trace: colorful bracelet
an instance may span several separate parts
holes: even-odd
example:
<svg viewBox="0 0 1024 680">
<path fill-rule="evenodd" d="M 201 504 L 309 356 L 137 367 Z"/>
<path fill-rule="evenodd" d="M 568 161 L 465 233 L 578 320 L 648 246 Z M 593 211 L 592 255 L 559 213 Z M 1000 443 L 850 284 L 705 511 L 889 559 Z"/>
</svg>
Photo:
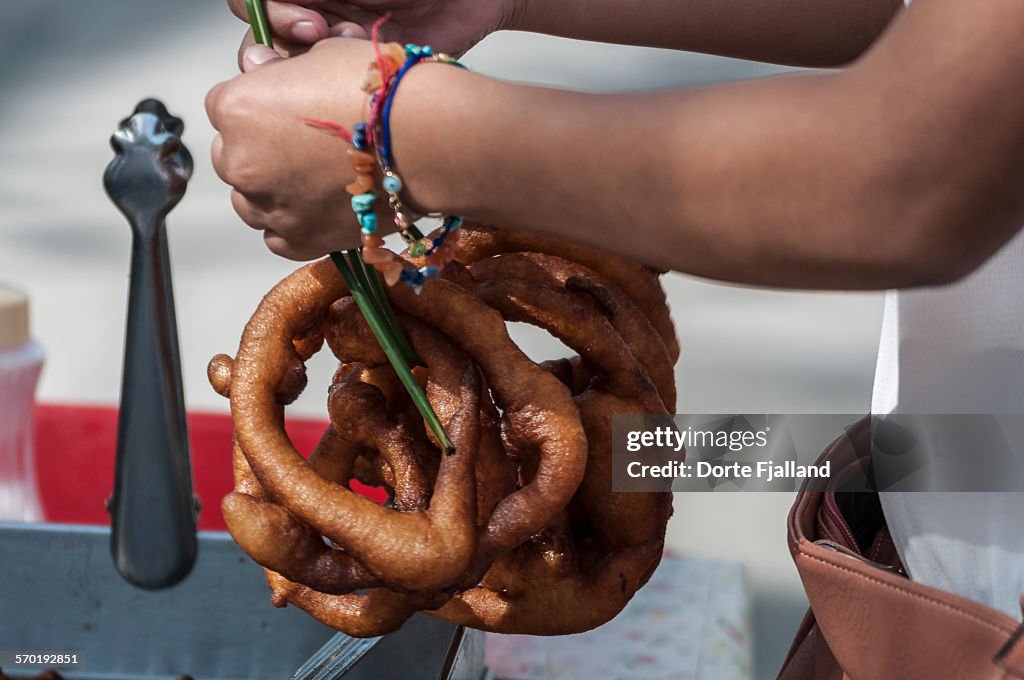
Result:
<svg viewBox="0 0 1024 680">
<path fill-rule="evenodd" d="M 424 238 L 407 214 L 400 197 L 403 186 L 402 180 L 393 169 L 394 162 L 390 144 L 390 114 L 397 86 L 412 67 L 423 62 L 447 63 L 460 66 L 457 61 L 444 54 L 434 54 L 431 48 L 412 45 L 402 46 L 395 43 L 380 46 L 375 42 L 377 60 L 371 64 L 363 83 L 363 90 L 372 95 L 368 121 L 354 126 L 352 137 L 352 148 L 347 152 L 357 179 L 345 188 L 352 196 L 351 203 L 361 226 L 364 261 L 378 269 L 388 286 L 403 281 L 419 293 L 426 281 L 439 275 L 442 267 L 454 258 L 454 250 L 445 239 L 462 225 L 462 219 L 454 216 L 444 216 L 441 232 L 433 241 Z M 408 255 L 412 258 L 414 266 L 384 247 L 384 241 L 377 233 L 376 205 L 379 197 L 374 190 L 374 164 L 379 167 L 383 175 L 382 186 L 394 215 L 395 223 L 408 246 Z"/>
</svg>

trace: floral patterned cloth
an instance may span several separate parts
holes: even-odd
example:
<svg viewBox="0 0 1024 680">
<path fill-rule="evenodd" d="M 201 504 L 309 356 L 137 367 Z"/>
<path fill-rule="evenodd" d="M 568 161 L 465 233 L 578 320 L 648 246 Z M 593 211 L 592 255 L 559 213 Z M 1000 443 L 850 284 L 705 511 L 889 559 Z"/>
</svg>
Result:
<svg viewBox="0 0 1024 680">
<path fill-rule="evenodd" d="M 595 630 L 579 635 L 548 637 L 508 635 L 488 635 L 486 650 L 488 666 L 499 680 L 748 680 L 751 676 L 751 654 L 749 600 L 744 568 L 738 563 L 682 556 L 666 551 L 665 557 L 650 581 L 614 620 Z"/>
</svg>

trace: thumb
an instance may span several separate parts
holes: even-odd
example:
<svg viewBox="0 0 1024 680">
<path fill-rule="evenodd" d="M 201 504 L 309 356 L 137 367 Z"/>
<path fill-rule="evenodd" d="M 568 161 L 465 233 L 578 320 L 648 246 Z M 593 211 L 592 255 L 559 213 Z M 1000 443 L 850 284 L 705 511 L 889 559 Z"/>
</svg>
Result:
<svg viewBox="0 0 1024 680">
<path fill-rule="evenodd" d="M 252 45 L 245 49 L 242 55 L 241 63 L 243 72 L 247 73 L 256 69 L 270 62 L 278 60 L 282 58 L 275 50 L 269 47 L 261 45 Z"/>
</svg>

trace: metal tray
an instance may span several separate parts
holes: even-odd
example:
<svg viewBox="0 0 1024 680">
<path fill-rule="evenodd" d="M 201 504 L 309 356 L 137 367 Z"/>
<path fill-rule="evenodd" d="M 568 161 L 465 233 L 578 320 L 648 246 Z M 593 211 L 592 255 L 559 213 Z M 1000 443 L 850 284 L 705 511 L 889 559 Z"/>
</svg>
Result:
<svg viewBox="0 0 1024 680">
<path fill-rule="evenodd" d="M 199 556 L 193 571 L 181 585 L 165 591 L 143 591 L 120 579 L 110 560 L 110 529 L 78 526 L 0 524 L 0 652 L 76 652 L 82 657 L 78 666 L 58 669 L 67 680 L 175 680 L 184 673 L 198 680 L 287 680 L 336 634 L 295 608 L 274 609 L 261 570 L 244 555 L 225 533 L 199 533 Z M 467 677 L 452 672 L 468 658 L 482 665 L 478 636 L 428 616 L 416 616 L 400 631 L 383 639 L 345 676 L 345 680 L 432 679 L 440 677 Z M 7 673 L 28 675 L 31 668 L 6 668 Z"/>
</svg>

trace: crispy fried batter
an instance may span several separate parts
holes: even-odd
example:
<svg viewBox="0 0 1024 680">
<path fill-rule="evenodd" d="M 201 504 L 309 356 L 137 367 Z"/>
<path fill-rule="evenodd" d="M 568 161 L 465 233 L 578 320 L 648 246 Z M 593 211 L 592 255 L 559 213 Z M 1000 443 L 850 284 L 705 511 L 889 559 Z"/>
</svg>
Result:
<svg viewBox="0 0 1024 680">
<path fill-rule="evenodd" d="M 463 263 L 476 262 L 502 253 L 525 252 L 544 253 L 561 257 L 596 271 L 618 287 L 635 302 L 648 318 L 661 337 L 673 364 L 679 357 L 679 347 L 664 291 L 659 282 L 659 273 L 646 266 L 600 251 L 560 240 L 519 231 L 477 226 L 456 231 L 452 242 L 456 249 L 456 260 Z"/>
<path fill-rule="evenodd" d="M 442 455 L 401 388 L 384 355 L 329 260 L 304 267 L 279 284 L 264 299 L 247 326 L 236 359 L 218 354 L 207 369 L 213 389 L 230 399 L 235 427 L 235 489 L 221 504 L 230 531 L 243 550 L 266 569 L 275 606 L 296 605 L 323 622 L 354 636 L 375 636 L 395 630 L 416 611 L 427 611 L 455 622 L 497 632 L 540 634 L 578 633 L 612 619 L 647 580 L 660 559 L 671 502 L 670 493 L 618 494 L 611 491 L 611 418 L 618 412 L 669 412 L 676 400 L 672 366 L 679 351 L 663 292 L 653 270 L 604 253 L 518 232 L 468 226 L 456 234 L 457 261 L 418 295 L 401 285 L 387 291 L 402 327 L 427 369 L 417 369 L 430 401 L 456 447 L 455 455 Z M 283 430 L 284 405 L 294 400 L 306 383 L 304 362 L 326 342 L 341 363 L 327 397 L 331 424 L 307 462 L 294 448 Z M 508 337 L 505 321 L 523 321 L 545 328 L 580 356 L 536 365 Z M 352 479 L 386 487 L 391 497 L 384 507 L 349 490 Z"/>
</svg>

